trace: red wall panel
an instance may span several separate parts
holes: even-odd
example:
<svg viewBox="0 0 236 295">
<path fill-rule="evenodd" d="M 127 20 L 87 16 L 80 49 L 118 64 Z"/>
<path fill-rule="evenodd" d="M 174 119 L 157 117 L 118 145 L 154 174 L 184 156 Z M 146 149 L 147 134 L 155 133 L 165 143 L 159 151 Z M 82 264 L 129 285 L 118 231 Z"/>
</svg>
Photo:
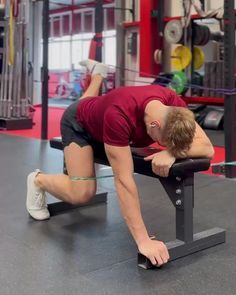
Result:
<svg viewBox="0 0 236 295">
<path fill-rule="evenodd" d="M 140 70 L 141 76 L 145 76 L 147 77 L 151 75 L 157 75 L 160 71 L 160 67 L 154 63 L 154 52 L 157 48 L 161 48 L 161 40 L 159 34 L 159 30 L 157 23 L 157 18 L 152 17 L 152 11 L 158 9 L 157 5 L 158 1 L 150 0 L 149 1 L 145 0 L 140 0 Z"/>
</svg>

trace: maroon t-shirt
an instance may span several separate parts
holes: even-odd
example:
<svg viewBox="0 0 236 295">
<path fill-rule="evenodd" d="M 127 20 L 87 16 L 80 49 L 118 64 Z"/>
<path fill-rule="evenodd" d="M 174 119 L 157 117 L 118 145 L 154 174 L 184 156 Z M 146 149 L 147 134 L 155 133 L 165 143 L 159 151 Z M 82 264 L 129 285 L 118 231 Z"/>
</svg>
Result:
<svg viewBox="0 0 236 295">
<path fill-rule="evenodd" d="M 144 121 L 144 113 L 146 105 L 153 100 L 157 100 L 168 106 L 175 106 L 186 107 L 185 102 L 171 90 L 157 85 L 149 85 L 147 86 L 138 86 L 122 87 L 111 91 L 107 94 L 103 96 L 84 98 L 79 104 L 77 112 L 77 120 L 83 127 L 95 140 L 115 146 L 133 146 L 140 147 L 147 146 L 153 143 L 153 140 L 147 135 L 146 128 Z"/>
</svg>

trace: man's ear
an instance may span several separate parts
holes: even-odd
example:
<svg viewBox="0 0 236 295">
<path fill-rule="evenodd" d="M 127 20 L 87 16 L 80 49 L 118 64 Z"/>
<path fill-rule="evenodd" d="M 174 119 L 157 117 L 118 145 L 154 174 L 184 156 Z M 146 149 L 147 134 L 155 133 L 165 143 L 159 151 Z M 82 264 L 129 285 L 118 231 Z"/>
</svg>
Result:
<svg viewBox="0 0 236 295">
<path fill-rule="evenodd" d="M 154 128 L 152 127 L 157 127 L 159 130 L 161 126 L 161 124 L 159 120 L 154 120 L 156 121 L 152 121 L 150 124 L 151 127 Z"/>
</svg>

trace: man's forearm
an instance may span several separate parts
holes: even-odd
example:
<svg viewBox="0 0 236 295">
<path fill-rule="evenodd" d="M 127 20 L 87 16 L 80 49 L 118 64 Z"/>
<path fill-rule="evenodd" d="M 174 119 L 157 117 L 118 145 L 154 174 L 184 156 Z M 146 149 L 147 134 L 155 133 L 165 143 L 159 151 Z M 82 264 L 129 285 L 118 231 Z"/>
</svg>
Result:
<svg viewBox="0 0 236 295">
<path fill-rule="evenodd" d="M 190 149 L 187 151 L 186 156 L 190 158 L 199 157 L 209 158 L 209 159 L 213 158 L 214 154 L 214 149 L 211 143 L 206 142 L 199 140 L 200 141 L 195 141 L 192 145 Z"/>
<path fill-rule="evenodd" d="M 144 240 L 149 238 L 149 236 L 141 214 L 140 203 L 137 189 L 135 184 L 134 181 L 126 181 L 126 184 L 116 179 L 115 183 L 117 191 L 119 197 L 120 209 L 121 207 L 122 214 L 132 235 L 137 245 L 138 245 Z"/>
</svg>

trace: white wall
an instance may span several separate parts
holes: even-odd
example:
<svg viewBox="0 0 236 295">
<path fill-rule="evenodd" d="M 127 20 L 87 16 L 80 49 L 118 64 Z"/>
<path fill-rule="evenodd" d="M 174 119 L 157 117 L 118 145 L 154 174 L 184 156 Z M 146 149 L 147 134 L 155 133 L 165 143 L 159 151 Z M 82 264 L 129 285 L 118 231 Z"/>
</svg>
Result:
<svg viewBox="0 0 236 295">
<path fill-rule="evenodd" d="M 183 4 L 183 0 L 165 0 L 165 15 L 168 16 L 172 17 L 175 16 L 182 16 L 184 15 Z M 224 1 L 222 0 L 205 0 L 205 10 L 208 10 L 217 9 L 224 6 Z M 195 9 L 193 7 L 192 12 L 192 14 L 196 13 Z M 236 0 L 235 0 L 235 4 L 236 2 Z"/>
<path fill-rule="evenodd" d="M 205 0 L 205 9 L 207 10 L 216 9 L 222 7 L 223 7 L 224 3 L 224 1 L 222 0 Z M 236 4 L 236 1 L 235 2 Z"/>
</svg>

